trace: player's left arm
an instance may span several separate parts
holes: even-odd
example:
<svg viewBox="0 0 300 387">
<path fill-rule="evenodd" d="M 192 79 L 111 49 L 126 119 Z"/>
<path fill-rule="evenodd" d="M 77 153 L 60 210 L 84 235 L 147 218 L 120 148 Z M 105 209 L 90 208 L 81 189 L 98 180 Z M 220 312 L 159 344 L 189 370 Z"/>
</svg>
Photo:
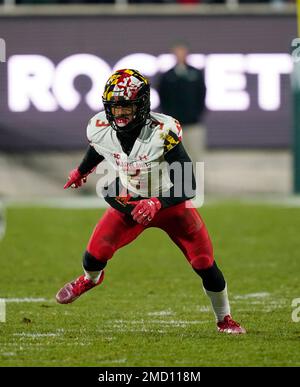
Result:
<svg viewBox="0 0 300 387">
<path fill-rule="evenodd" d="M 181 141 L 164 155 L 165 160 L 169 163 L 169 175 L 172 185 L 170 190 L 167 195 L 162 195 L 158 198 L 161 202 L 163 209 L 180 203 L 186 200 L 191 199 L 195 196 L 196 188 L 196 181 L 193 169 L 193 164 Z"/>
</svg>

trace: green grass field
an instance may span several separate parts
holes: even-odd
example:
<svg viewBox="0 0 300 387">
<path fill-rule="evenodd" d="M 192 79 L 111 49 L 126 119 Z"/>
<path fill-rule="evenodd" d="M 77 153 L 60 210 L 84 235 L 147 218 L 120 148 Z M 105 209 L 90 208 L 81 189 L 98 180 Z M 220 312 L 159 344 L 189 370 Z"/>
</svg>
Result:
<svg viewBox="0 0 300 387">
<path fill-rule="evenodd" d="M 105 282 L 99 287 L 92 290 L 70 305 L 58 305 L 53 298 L 61 286 L 81 273 L 81 257 L 93 227 L 103 211 L 97 210 L 70 210 L 43 208 L 9 208 L 7 212 L 7 234 L 0 244 L 1 260 L 0 298 L 8 299 L 6 306 L 6 322 L 0 323 L 0 366 L 300 366 L 300 324 L 292 321 L 292 299 L 300 297 L 299 276 L 300 260 L 300 208 L 286 208 L 273 206 L 222 203 L 208 205 L 200 211 L 210 232 L 214 245 L 216 259 L 227 279 L 233 317 L 246 327 L 248 334 L 234 337 L 217 333 L 209 302 L 203 292 L 200 279 L 189 266 L 179 250 L 161 230 L 149 229 L 135 241 L 118 252 L 107 266 Z M 43 298 L 38 302 L 17 302 L 25 298 Z"/>
</svg>

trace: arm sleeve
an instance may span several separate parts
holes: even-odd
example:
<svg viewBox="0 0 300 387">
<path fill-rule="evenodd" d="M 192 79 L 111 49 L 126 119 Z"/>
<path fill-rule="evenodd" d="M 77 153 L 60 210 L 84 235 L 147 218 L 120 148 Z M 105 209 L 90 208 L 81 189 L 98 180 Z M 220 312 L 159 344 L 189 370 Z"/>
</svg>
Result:
<svg viewBox="0 0 300 387">
<path fill-rule="evenodd" d="M 165 159 L 169 165 L 169 173 L 170 179 L 173 185 L 169 191 L 165 194 L 158 197 L 161 203 L 163 208 L 166 208 L 175 205 L 192 198 L 195 196 L 196 188 L 196 182 L 193 170 L 193 165 L 190 158 L 187 153 L 182 143 L 180 142 L 165 154 Z"/>
<path fill-rule="evenodd" d="M 95 167 L 101 162 L 104 160 L 104 157 L 98 153 L 96 151 L 92 146 L 89 146 L 83 159 L 81 163 L 78 168 L 79 172 L 83 175 L 90 173 L 94 167 Z"/>
</svg>

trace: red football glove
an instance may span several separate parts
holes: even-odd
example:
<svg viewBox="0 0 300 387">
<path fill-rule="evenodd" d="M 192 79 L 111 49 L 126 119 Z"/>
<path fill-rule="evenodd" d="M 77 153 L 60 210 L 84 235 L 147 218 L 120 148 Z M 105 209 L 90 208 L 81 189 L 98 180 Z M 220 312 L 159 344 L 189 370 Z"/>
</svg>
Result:
<svg viewBox="0 0 300 387">
<path fill-rule="evenodd" d="M 136 207 L 132 210 L 131 214 L 136 222 L 146 226 L 150 223 L 156 214 L 161 208 L 161 203 L 157 198 L 153 197 L 148 199 L 144 199 L 140 201 L 134 202 L 128 202 L 128 203 L 133 205 Z"/>
<path fill-rule="evenodd" d="M 73 188 L 77 188 L 87 181 L 87 175 L 81 175 L 81 174 L 78 169 L 73 169 L 69 174 L 68 180 L 64 186 L 64 189 L 66 189 L 70 187 L 70 186 Z"/>
</svg>

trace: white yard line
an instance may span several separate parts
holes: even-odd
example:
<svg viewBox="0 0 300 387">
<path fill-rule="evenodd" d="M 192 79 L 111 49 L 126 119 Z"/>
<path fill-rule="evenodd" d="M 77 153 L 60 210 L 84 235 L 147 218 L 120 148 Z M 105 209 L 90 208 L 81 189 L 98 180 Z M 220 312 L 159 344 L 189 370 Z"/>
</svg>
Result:
<svg viewBox="0 0 300 387">
<path fill-rule="evenodd" d="M 175 319 L 169 320 L 155 320 L 147 320 L 141 319 L 143 320 L 112 320 L 108 321 L 109 324 L 113 324 L 114 327 L 124 327 L 127 325 L 145 325 L 156 324 L 175 325 L 188 325 L 203 324 L 211 322 L 211 320 L 173 320 Z"/>
<path fill-rule="evenodd" d="M 201 306 L 197 308 L 197 311 L 202 312 L 211 312 L 211 308 L 208 306 Z"/>
<path fill-rule="evenodd" d="M 150 312 L 146 314 L 149 316 L 170 316 L 176 314 L 172 311 L 170 310 L 166 310 L 164 311 Z"/>
<path fill-rule="evenodd" d="M 23 332 L 19 333 L 14 333 L 13 336 L 25 337 L 32 338 L 50 337 L 56 337 L 60 335 L 60 333 L 30 333 Z"/>
<path fill-rule="evenodd" d="M 52 300 L 43 298 L 36 298 L 26 297 L 24 298 L 1 298 L 7 303 L 27 303 L 44 302 L 52 302 Z"/>
<path fill-rule="evenodd" d="M 8 356 L 6 357 L 11 356 L 16 356 L 16 353 L 14 352 L 4 352 L 0 353 L 0 355 L 4 356 Z"/>
<path fill-rule="evenodd" d="M 262 292 L 258 293 L 252 293 L 243 295 L 239 295 L 233 296 L 233 299 L 241 299 L 258 298 L 265 298 L 270 296 L 271 294 L 267 292 Z"/>
</svg>

